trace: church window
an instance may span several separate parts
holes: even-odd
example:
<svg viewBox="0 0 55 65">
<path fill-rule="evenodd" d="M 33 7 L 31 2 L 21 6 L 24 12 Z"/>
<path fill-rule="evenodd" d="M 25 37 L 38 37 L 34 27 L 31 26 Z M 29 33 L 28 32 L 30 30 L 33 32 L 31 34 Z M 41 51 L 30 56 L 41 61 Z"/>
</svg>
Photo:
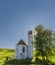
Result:
<svg viewBox="0 0 55 65">
<path fill-rule="evenodd" d="M 23 47 L 23 54 L 25 51 L 25 47 Z"/>
</svg>

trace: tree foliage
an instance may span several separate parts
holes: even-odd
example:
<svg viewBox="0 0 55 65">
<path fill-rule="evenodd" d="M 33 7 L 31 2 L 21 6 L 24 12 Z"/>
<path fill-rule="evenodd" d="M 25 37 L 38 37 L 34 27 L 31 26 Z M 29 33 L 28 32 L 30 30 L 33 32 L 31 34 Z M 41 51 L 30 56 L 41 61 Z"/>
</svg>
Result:
<svg viewBox="0 0 55 65">
<path fill-rule="evenodd" d="M 36 49 L 37 51 L 38 49 L 38 54 L 37 52 L 36 57 L 37 55 L 41 55 L 43 60 L 45 60 L 45 56 L 47 61 L 48 60 L 48 56 L 52 54 L 51 52 L 52 40 L 52 31 L 44 28 L 42 25 L 38 25 L 37 27 L 36 25 L 34 32 L 35 30 L 34 39 L 34 45 Z"/>
</svg>

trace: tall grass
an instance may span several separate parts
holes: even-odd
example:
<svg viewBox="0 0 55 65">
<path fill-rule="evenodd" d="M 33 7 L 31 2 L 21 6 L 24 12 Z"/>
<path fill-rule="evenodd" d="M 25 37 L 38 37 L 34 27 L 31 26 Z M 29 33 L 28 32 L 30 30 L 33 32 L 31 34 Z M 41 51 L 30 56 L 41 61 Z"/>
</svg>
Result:
<svg viewBox="0 0 55 65">
<path fill-rule="evenodd" d="M 13 58 L 14 53 L 14 49 L 12 49 L 0 48 L 0 65 L 3 64 L 3 63 L 6 59 L 7 55 L 8 57 L 10 58 L 8 59 Z"/>
<path fill-rule="evenodd" d="M 3 65 L 42 65 L 38 63 L 42 62 L 41 61 L 41 56 L 39 56 L 39 59 L 35 60 L 36 55 L 35 54 L 39 51 L 34 51 L 33 54 L 34 58 L 33 56 L 33 59 L 29 59 L 19 60 L 13 60 L 14 53 L 14 49 L 10 49 L 0 48 L 0 65 L 5 64 Z M 54 55 L 52 55 L 50 61 L 52 64 L 53 65 L 55 65 L 55 48 L 53 48 L 52 51 Z M 5 63 L 6 57 L 8 56 L 10 58 L 8 59 L 9 61 Z M 50 57 L 50 56 L 49 55 L 49 57 Z M 21 63 L 22 64 L 20 64 L 20 63 Z M 34 64 L 35 63 L 37 64 Z"/>
</svg>

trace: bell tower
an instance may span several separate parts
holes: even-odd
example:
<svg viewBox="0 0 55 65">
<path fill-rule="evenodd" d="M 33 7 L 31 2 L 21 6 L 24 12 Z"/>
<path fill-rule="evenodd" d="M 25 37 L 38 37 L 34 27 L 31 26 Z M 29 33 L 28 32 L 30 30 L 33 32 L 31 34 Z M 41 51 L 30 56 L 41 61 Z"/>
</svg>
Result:
<svg viewBox="0 0 55 65">
<path fill-rule="evenodd" d="M 33 39 L 33 35 L 31 30 L 29 31 L 28 32 L 28 58 L 32 58 L 33 56 L 33 43 L 32 45 Z"/>
</svg>

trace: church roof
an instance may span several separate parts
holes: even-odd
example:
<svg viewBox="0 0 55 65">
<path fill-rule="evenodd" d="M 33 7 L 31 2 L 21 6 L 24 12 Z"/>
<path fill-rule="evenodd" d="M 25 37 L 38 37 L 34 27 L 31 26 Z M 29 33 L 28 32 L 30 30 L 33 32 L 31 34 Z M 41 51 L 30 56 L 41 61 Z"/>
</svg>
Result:
<svg viewBox="0 0 55 65">
<path fill-rule="evenodd" d="M 27 47 L 27 45 L 22 39 L 16 44 L 19 45 L 26 45 Z"/>
<path fill-rule="evenodd" d="M 31 29 L 29 32 L 28 30 L 28 35 L 32 34 L 32 33 Z"/>
</svg>

